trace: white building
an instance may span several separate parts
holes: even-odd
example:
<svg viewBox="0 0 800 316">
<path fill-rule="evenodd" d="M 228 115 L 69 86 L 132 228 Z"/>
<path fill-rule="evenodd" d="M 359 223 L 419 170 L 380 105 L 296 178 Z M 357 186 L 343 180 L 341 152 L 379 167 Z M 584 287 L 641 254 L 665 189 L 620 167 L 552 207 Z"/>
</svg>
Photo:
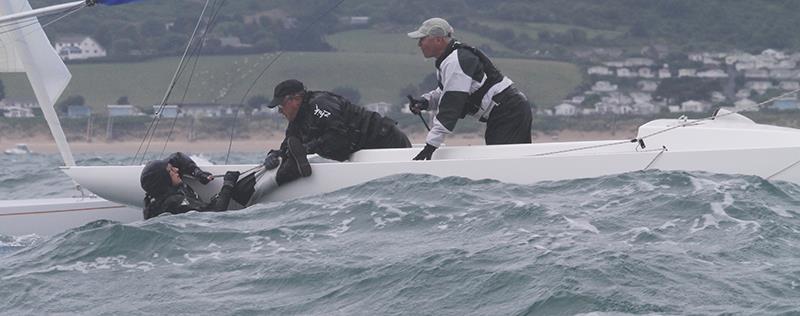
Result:
<svg viewBox="0 0 800 316">
<path fill-rule="evenodd" d="M 613 75 L 613 73 L 608 67 L 598 66 L 594 66 L 589 68 L 588 67 L 587 73 L 590 75 L 594 74 L 597 75 L 608 76 Z"/>
<path fill-rule="evenodd" d="M 700 78 L 719 79 L 728 77 L 727 73 L 720 69 L 709 69 L 711 70 L 701 71 L 696 73 L 696 76 Z"/>
<path fill-rule="evenodd" d="M 696 69 L 688 68 L 678 69 L 678 77 L 695 77 L 696 75 L 697 70 Z"/>
<path fill-rule="evenodd" d="M 646 80 L 642 80 L 637 83 L 637 87 L 642 91 L 647 92 L 652 92 L 656 91 L 658 87 L 658 83 L 657 83 L 653 81 Z"/>
<path fill-rule="evenodd" d="M 658 113 L 659 109 L 658 107 L 653 104 L 649 102 L 638 102 L 640 103 L 636 103 L 632 106 L 633 108 L 633 112 L 638 114 L 645 115 L 649 115 Z"/>
<path fill-rule="evenodd" d="M 682 112 L 704 112 L 708 110 L 709 106 L 705 103 L 693 100 L 689 100 L 682 103 L 680 108 Z"/>
<path fill-rule="evenodd" d="M 616 91 L 618 88 L 618 86 L 610 83 L 611 82 L 605 81 L 598 81 L 592 86 L 591 90 L 593 91 L 600 92 L 607 92 Z"/>
<path fill-rule="evenodd" d="M 555 109 L 554 115 L 559 116 L 573 116 L 577 114 L 577 107 L 574 105 L 567 103 L 563 103 L 558 105 L 554 106 L 554 111 Z"/>
<path fill-rule="evenodd" d="M 388 112 L 389 112 L 392 106 L 392 104 L 385 102 L 375 102 L 377 103 L 372 103 L 364 105 L 364 108 L 371 111 L 376 112 L 382 115 L 384 115 Z"/>
<path fill-rule="evenodd" d="M 107 54 L 106 50 L 98 43 L 95 40 L 88 36 L 68 36 L 57 39 L 54 43 L 55 50 L 58 52 L 60 57 L 64 60 L 83 60 L 93 58 L 105 57 Z"/>
</svg>

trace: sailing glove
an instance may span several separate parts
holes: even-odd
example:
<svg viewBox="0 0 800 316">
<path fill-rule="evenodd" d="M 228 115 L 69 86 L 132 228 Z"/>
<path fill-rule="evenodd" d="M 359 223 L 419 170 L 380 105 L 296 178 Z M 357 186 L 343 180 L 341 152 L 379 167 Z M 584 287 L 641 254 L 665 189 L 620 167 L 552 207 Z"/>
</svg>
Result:
<svg viewBox="0 0 800 316">
<path fill-rule="evenodd" d="M 224 177 L 224 181 L 223 186 L 229 186 L 233 187 L 236 183 L 240 175 L 240 171 L 227 171 Z"/>
<path fill-rule="evenodd" d="M 213 180 L 213 176 L 211 173 L 207 172 L 204 171 L 199 168 L 196 168 L 191 174 L 194 178 L 202 184 L 204 185 L 208 183 L 212 180 Z"/>
<path fill-rule="evenodd" d="M 277 168 L 280 164 L 280 159 L 281 151 L 279 150 L 270 150 L 264 160 L 263 165 L 264 166 L 266 170 L 271 170 Z"/>
<path fill-rule="evenodd" d="M 429 144 L 426 144 L 426 145 L 423 149 L 417 156 L 412 159 L 415 160 L 431 160 L 431 159 L 433 152 L 438 148 L 434 146 Z"/>
<path fill-rule="evenodd" d="M 424 99 L 414 99 L 411 95 L 407 95 L 407 97 L 409 101 L 409 109 L 412 113 L 416 114 L 420 114 L 422 112 L 420 111 L 428 110 L 429 106 L 429 104 L 428 100 Z"/>
</svg>

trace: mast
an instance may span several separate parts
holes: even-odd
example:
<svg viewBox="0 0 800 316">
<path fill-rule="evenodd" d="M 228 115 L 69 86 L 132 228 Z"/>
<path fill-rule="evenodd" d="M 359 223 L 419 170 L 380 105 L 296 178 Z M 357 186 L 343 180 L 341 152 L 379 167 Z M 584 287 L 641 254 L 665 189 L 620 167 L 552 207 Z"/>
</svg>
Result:
<svg viewBox="0 0 800 316">
<path fill-rule="evenodd" d="M 31 21 L 32 25 L 7 31 L 0 34 L 0 44 L 8 48 L 0 59 L 4 59 L 5 63 L 0 63 L 0 72 L 22 72 L 26 73 L 43 114 L 66 166 L 75 166 L 75 161 L 54 108 L 55 103 L 64 91 L 71 78 L 71 74 L 48 40 L 38 21 Z M 10 18 L 19 19 L 28 18 L 35 19 L 35 15 L 54 11 L 42 10 L 32 15 L 33 10 L 27 0 L 15 0 L 13 1 L 0 1 L 0 12 L 5 18 L 6 23 Z M 85 4 L 85 1 L 76 1 L 68 5 Z"/>
</svg>

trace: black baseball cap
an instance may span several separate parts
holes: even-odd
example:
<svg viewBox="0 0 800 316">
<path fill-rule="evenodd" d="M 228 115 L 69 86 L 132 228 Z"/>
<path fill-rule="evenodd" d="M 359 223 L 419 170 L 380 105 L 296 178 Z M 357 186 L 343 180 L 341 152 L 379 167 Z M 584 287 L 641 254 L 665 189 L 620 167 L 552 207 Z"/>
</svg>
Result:
<svg viewBox="0 0 800 316">
<path fill-rule="evenodd" d="M 268 107 L 273 108 L 279 105 L 283 101 L 284 97 L 300 92 L 305 90 L 303 83 L 298 80 L 294 79 L 290 79 L 284 81 L 280 83 L 275 87 L 274 92 L 273 98 Z"/>
</svg>

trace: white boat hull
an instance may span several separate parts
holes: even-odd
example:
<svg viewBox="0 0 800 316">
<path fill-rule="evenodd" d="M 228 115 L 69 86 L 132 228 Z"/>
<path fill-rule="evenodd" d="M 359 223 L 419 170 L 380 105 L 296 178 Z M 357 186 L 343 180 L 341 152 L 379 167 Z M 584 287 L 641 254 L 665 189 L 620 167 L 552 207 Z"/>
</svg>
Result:
<svg viewBox="0 0 800 316">
<path fill-rule="evenodd" d="M 52 199 L 11 200 L 0 201 L 0 234 L 14 236 L 33 234 L 44 235 L 51 235 L 59 233 L 71 228 L 80 226 L 99 219 L 104 219 L 122 222 L 131 222 L 141 219 L 142 215 L 141 209 L 132 208 L 122 204 L 98 198 L 54 198 Z"/>
<path fill-rule="evenodd" d="M 285 200 L 332 191 L 389 175 L 407 173 L 429 174 L 442 177 L 457 176 L 475 179 L 493 179 L 510 183 L 526 184 L 541 181 L 594 177 L 650 169 L 694 171 L 717 173 L 752 175 L 775 180 L 782 180 L 800 183 L 800 167 L 796 166 L 800 159 L 800 130 L 756 124 L 741 115 L 736 114 L 694 126 L 682 127 L 645 139 L 645 150 L 625 141 L 597 141 L 489 146 L 447 147 L 436 150 L 433 161 L 410 161 L 419 148 L 398 149 L 364 150 L 354 154 L 350 161 L 341 163 L 312 163 L 313 175 L 281 187 L 264 198 L 263 202 Z M 142 166 L 78 166 L 63 168 L 68 175 L 94 193 L 107 199 L 128 205 L 141 207 L 144 194 L 138 183 Z M 639 138 L 683 122 L 677 120 L 657 120 L 641 126 Z M 216 175 L 229 170 L 248 170 L 254 165 L 219 165 L 203 167 Z M 208 185 L 192 185 L 198 192 L 207 197 L 219 191 L 222 181 L 216 180 Z"/>
</svg>

